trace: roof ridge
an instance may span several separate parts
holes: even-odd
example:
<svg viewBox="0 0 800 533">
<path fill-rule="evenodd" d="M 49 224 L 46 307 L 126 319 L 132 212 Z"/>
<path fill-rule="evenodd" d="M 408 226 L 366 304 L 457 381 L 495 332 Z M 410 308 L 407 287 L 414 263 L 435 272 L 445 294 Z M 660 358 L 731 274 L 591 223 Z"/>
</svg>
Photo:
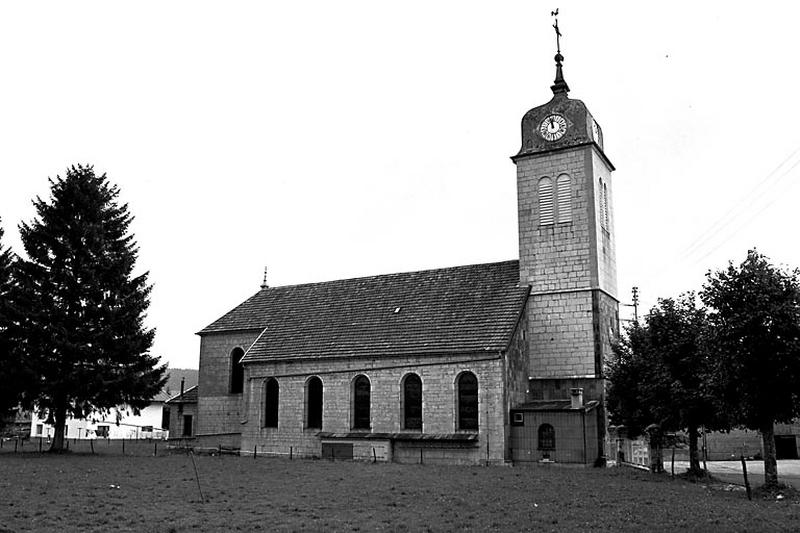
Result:
<svg viewBox="0 0 800 533">
<path fill-rule="evenodd" d="M 166 403 L 181 397 L 181 394 L 185 395 L 194 389 L 198 389 L 198 385 L 194 385 L 184 390 L 182 394 L 181 393 L 179 393 L 167 399 L 164 403 Z"/>
<path fill-rule="evenodd" d="M 271 286 L 264 290 L 299 287 L 314 285 L 319 285 L 350 281 L 354 281 L 365 280 L 398 275 L 415 274 L 421 274 L 481 266 L 498 265 L 506 263 L 510 263 L 519 262 L 518 258 L 509 260 L 496 261 L 485 263 L 474 263 L 463 265 L 455 265 L 451 266 L 434 268 L 377 274 L 321 281 Z"/>
</svg>

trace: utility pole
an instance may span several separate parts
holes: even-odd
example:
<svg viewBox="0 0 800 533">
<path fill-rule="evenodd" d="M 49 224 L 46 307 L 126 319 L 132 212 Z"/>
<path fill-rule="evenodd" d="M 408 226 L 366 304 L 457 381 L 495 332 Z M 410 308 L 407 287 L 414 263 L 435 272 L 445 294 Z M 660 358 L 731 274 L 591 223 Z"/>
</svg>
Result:
<svg viewBox="0 0 800 533">
<path fill-rule="evenodd" d="M 633 286 L 632 289 L 632 298 L 634 310 L 634 321 L 638 324 L 638 312 L 639 294 L 639 290 L 637 286 Z"/>
</svg>

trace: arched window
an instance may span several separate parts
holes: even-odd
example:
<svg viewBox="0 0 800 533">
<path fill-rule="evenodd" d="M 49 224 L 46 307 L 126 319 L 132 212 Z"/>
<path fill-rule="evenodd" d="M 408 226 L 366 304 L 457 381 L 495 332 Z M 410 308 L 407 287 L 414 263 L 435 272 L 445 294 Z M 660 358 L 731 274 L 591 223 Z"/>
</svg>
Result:
<svg viewBox="0 0 800 533">
<path fill-rule="evenodd" d="M 352 424 L 352 429 L 370 429 L 370 382 L 366 376 L 358 375 L 353 382 Z"/>
<path fill-rule="evenodd" d="M 323 401 L 323 385 L 320 377 L 312 376 L 306 383 L 306 428 L 321 429 L 322 425 Z"/>
<path fill-rule="evenodd" d="M 269 378 L 265 383 L 264 417 L 264 427 L 274 428 L 278 427 L 279 399 L 279 385 L 277 380 L 273 378 Z"/>
<path fill-rule="evenodd" d="M 231 394 L 238 394 L 243 392 L 244 376 L 244 367 L 241 360 L 244 355 L 244 351 L 240 348 L 236 347 L 231 353 L 230 358 L 230 367 L 231 371 L 230 376 L 230 383 L 229 390 Z"/>
<path fill-rule="evenodd" d="M 539 426 L 538 433 L 538 450 L 555 450 L 555 431 L 552 425 L 546 423 Z"/>
<path fill-rule="evenodd" d="M 412 373 L 405 376 L 402 387 L 403 391 L 403 429 L 410 430 L 422 430 L 422 381 L 418 375 Z"/>
<path fill-rule="evenodd" d="M 557 193 L 558 215 L 558 222 L 560 223 L 572 221 L 571 190 L 571 180 L 569 175 L 563 174 L 557 178 Z"/>
<path fill-rule="evenodd" d="M 544 177 L 539 180 L 538 185 L 539 207 L 539 221 L 540 225 L 549 225 L 554 223 L 554 201 L 553 184 L 551 178 L 547 177 Z"/>
<path fill-rule="evenodd" d="M 457 378 L 457 429 L 461 430 L 478 431 L 478 382 L 476 376 L 470 372 L 464 372 Z"/>
</svg>

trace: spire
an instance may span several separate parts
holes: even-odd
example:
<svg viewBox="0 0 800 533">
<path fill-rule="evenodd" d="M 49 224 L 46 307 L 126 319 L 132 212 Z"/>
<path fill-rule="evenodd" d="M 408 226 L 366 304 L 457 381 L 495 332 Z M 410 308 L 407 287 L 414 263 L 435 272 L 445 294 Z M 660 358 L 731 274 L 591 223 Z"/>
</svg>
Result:
<svg viewBox="0 0 800 533">
<path fill-rule="evenodd" d="M 555 95 L 563 94 L 566 95 L 570 89 L 564 79 L 562 69 L 562 63 L 564 58 L 560 51 L 560 38 L 562 35 L 559 29 L 557 15 L 558 17 L 558 8 L 555 11 L 551 12 L 551 16 L 553 16 L 555 20 L 553 27 L 556 33 L 557 53 L 554 58 L 556 63 L 556 77 L 552 86 L 551 89 Z"/>
<path fill-rule="evenodd" d="M 265 265 L 264 270 L 263 280 L 262 283 L 260 287 L 262 289 L 266 289 L 268 288 L 267 279 L 267 268 Z"/>
</svg>

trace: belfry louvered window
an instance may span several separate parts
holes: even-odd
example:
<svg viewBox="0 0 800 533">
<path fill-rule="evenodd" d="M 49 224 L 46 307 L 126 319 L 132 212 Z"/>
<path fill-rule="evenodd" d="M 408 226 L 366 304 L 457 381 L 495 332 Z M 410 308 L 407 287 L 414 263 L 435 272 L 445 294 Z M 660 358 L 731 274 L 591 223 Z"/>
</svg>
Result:
<svg viewBox="0 0 800 533">
<path fill-rule="evenodd" d="M 600 225 L 604 229 L 608 230 L 608 220 L 609 222 L 608 208 L 607 187 L 602 178 L 598 178 L 598 183 L 599 210 Z"/>
<path fill-rule="evenodd" d="M 571 180 L 569 175 L 563 174 L 557 178 L 557 194 L 558 216 L 558 223 L 571 222 L 572 220 L 571 191 Z"/>
<path fill-rule="evenodd" d="M 553 185 L 552 179 L 548 177 L 544 177 L 539 180 L 538 185 L 539 207 L 539 221 L 540 225 L 549 225 L 554 223 L 554 217 L 555 213 Z"/>
</svg>

